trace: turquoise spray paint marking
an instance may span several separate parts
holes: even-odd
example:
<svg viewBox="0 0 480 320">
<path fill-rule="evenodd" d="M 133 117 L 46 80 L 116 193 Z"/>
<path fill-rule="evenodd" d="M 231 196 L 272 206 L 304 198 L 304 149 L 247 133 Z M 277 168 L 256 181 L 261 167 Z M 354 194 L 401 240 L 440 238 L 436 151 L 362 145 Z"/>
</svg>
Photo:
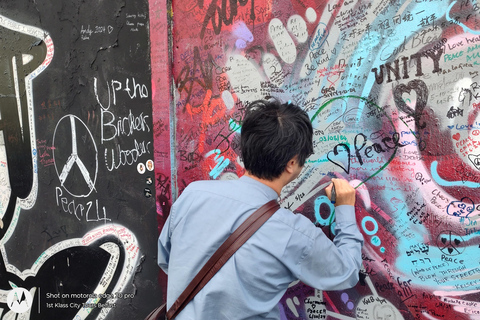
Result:
<svg viewBox="0 0 480 320">
<path fill-rule="evenodd" d="M 213 177 L 215 179 L 220 175 L 225 168 L 229 165 L 230 161 L 228 158 L 224 158 L 224 156 L 218 156 L 222 153 L 219 149 L 215 149 L 207 153 L 205 157 L 208 157 L 214 154 L 216 154 L 214 158 L 215 162 L 217 163 L 215 167 L 210 171 L 209 176 Z"/>
<path fill-rule="evenodd" d="M 480 183 L 477 183 L 469 181 L 449 181 L 445 180 L 439 176 L 437 169 L 438 165 L 438 161 L 433 161 L 431 164 L 431 173 L 433 180 L 439 184 L 439 185 L 447 187 L 456 186 L 472 188 L 478 188 L 480 187 Z"/>
<path fill-rule="evenodd" d="M 370 216 L 365 216 L 362 220 L 362 228 L 365 233 L 370 236 L 372 236 L 370 240 L 370 241 L 373 245 L 377 247 L 381 245 L 381 239 L 375 234 L 377 233 L 379 229 L 377 221 L 372 217 Z M 367 229 L 367 225 L 366 227 L 367 222 L 371 222 L 374 226 L 372 230 Z M 380 250 L 382 253 L 385 252 L 385 248 L 383 246 Z"/>
<path fill-rule="evenodd" d="M 314 206 L 316 221 L 316 223 L 321 224 L 319 225 L 323 226 L 331 225 L 333 219 L 334 213 L 334 207 L 332 203 L 330 201 L 327 196 L 321 196 L 315 199 Z M 322 204 L 325 204 L 329 207 L 330 211 L 330 216 L 325 219 L 321 217 L 320 212 L 320 208 Z"/>
<path fill-rule="evenodd" d="M 335 208 L 328 197 L 323 195 L 315 199 L 314 204 L 314 209 L 316 221 L 315 223 L 320 225 L 321 226 L 330 226 L 331 231 L 333 235 L 336 235 L 335 230 L 335 228 L 336 224 L 334 220 L 335 218 Z M 330 211 L 330 216 L 325 219 L 322 218 L 320 214 L 320 208 L 322 204 L 326 204 L 329 207 Z"/>
<path fill-rule="evenodd" d="M 446 229 L 433 234 L 421 224 L 413 224 L 408 217 L 408 207 L 404 206 L 395 213 L 396 225 L 402 228 L 394 230 L 394 235 L 397 240 L 396 249 L 397 253 L 395 267 L 399 274 L 413 276 L 414 285 L 423 287 L 429 290 L 442 290 L 451 291 L 453 295 L 457 291 L 476 290 L 480 282 L 473 286 L 461 288 L 462 285 L 469 285 L 473 279 L 463 276 L 459 276 L 469 271 L 478 268 L 478 245 L 465 246 L 465 242 L 470 239 L 465 236 L 459 236 Z M 411 249 L 420 246 L 418 245 L 429 249 L 424 251 Z M 404 203 L 406 199 L 399 199 L 400 203 Z"/>
<path fill-rule="evenodd" d="M 229 122 L 229 126 L 231 131 L 239 133 L 241 132 L 241 128 L 242 126 L 234 120 L 232 119 L 230 119 Z"/>
<path fill-rule="evenodd" d="M 373 218 L 369 216 L 365 216 L 362 220 L 362 227 L 364 231 L 367 235 L 375 235 L 378 231 L 378 225 L 377 221 Z M 366 227 L 366 223 L 368 222 L 372 222 L 374 226 L 373 230 L 368 230 Z"/>
</svg>

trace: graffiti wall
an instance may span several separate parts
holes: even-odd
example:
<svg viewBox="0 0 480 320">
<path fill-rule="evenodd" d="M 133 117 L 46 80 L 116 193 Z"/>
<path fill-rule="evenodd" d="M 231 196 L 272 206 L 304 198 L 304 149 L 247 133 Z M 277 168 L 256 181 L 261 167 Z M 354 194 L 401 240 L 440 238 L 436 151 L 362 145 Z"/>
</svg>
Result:
<svg viewBox="0 0 480 320">
<path fill-rule="evenodd" d="M 15 0 L 0 3 L 0 181 L 0 319 L 141 319 L 158 303 L 152 295 L 158 288 L 154 253 L 156 249 L 155 189 L 151 92 L 148 2 L 143 0 L 116 1 L 55 1 L 42 2 Z"/>
<path fill-rule="evenodd" d="M 355 288 L 339 292 L 324 292 L 312 289 L 301 283 L 293 283 L 280 304 L 283 319 L 480 319 L 480 227 L 476 225 L 480 215 L 480 85 L 480 8 L 476 1 L 412 0 L 321 1 L 307 0 L 192 0 L 172 2 L 172 71 L 174 91 L 173 113 L 158 120 L 172 127 L 162 135 L 170 135 L 173 145 L 159 144 L 165 159 L 171 155 L 172 170 L 156 173 L 172 179 L 157 179 L 157 190 L 173 184 L 172 192 L 180 194 L 188 183 L 201 179 L 236 179 L 244 172 L 239 156 L 239 138 L 244 110 L 251 101 L 269 96 L 298 104 L 308 112 L 314 128 L 315 154 L 309 158 L 301 176 L 282 192 L 282 205 L 309 218 L 330 236 L 334 235 L 334 211 L 319 186 L 333 177 L 346 177 L 357 190 L 357 221 L 365 239 L 361 280 Z"/>
</svg>

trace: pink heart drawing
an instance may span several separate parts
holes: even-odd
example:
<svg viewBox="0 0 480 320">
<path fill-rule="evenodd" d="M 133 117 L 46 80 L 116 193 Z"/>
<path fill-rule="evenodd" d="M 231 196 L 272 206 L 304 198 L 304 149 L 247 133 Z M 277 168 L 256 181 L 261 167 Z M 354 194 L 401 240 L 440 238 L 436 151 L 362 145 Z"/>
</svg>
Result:
<svg viewBox="0 0 480 320">
<path fill-rule="evenodd" d="M 460 140 L 460 133 L 457 133 L 452 136 L 453 138 L 454 139 L 458 141 Z"/>
</svg>

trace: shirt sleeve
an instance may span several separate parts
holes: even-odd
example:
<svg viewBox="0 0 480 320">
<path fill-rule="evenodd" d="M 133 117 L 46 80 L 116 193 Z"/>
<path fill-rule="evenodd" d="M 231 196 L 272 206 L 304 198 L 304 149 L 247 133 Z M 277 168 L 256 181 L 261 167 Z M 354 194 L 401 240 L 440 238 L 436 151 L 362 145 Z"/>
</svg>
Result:
<svg viewBox="0 0 480 320">
<path fill-rule="evenodd" d="M 170 214 L 165 223 L 158 239 L 158 253 L 157 262 L 159 266 L 164 272 L 168 274 L 168 268 L 169 260 L 171 245 L 171 234 L 170 230 L 171 220 L 172 214 Z"/>
<path fill-rule="evenodd" d="M 356 285 L 359 279 L 359 272 L 362 264 L 361 251 L 363 244 L 363 237 L 356 224 L 354 206 L 344 205 L 340 205 L 335 208 L 336 214 L 336 225 L 335 229 L 336 235 L 333 242 L 326 236 L 320 228 L 317 228 L 315 235 L 311 240 L 306 251 L 307 253 L 301 263 L 301 271 L 299 277 L 301 281 L 315 288 L 322 290 L 341 290 L 350 288 Z"/>
</svg>

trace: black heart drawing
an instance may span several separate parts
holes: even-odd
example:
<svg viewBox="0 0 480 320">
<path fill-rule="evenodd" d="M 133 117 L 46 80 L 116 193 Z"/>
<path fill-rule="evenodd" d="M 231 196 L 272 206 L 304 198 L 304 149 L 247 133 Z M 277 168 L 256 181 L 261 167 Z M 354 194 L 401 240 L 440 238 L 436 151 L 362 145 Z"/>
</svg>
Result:
<svg viewBox="0 0 480 320">
<path fill-rule="evenodd" d="M 457 246 L 462 242 L 460 240 L 456 239 L 454 239 L 455 246 L 456 244 Z"/>
<path fill-rule="evenodd" d="M 413 117 L 415 121 L 417 128 L 422 129 L 426 127 L 426 122 L 420 123 L 420 118 L 422 115 L 423 111 L 427 104 L 428 96 L 428 88 L 422 80 L 416 79 L 411 81 L 407 85 L 401 84 L 396 87 L 395 88 L 393 93 L 394 97 L 394 101 L 398 109 Z M 403 101 L 402 94 L 405 93 L 410 94 L 411 90 L 414 90 L 417 96 L 415 110 L 408 106 L 404 100 Z"/>
<path fill-rule="evenodd" d="M 449 253 L 451 254 L 453 251 L 453 249 L 449 247 L 448 250 Z"/>
<path fill-rule="evenodd" d="M 349 174 L 350 168 L 350 150 L 347 144 L 339 144 L 334 147 L 333 151 L 328 152 L 327 155 L 327 159 L 331 162 L 339 167 L 344 170 L 345 173 Z M 344 150 L 340 150 L 340 152 L 346 151 L 346 160 L 344 154 L 340 154 L 338 148 L 339 147 L 343 147 Z M 344 164 L 346 163 L 346 168 L 345 168 Z M 332 157 L 331 153 L 333 153 Z"/>
<path fill-rule="evenodd" d="M 443 244 L 446 244 L 447 239 L 442 237 L 441 240 Z"/>
</svg>

